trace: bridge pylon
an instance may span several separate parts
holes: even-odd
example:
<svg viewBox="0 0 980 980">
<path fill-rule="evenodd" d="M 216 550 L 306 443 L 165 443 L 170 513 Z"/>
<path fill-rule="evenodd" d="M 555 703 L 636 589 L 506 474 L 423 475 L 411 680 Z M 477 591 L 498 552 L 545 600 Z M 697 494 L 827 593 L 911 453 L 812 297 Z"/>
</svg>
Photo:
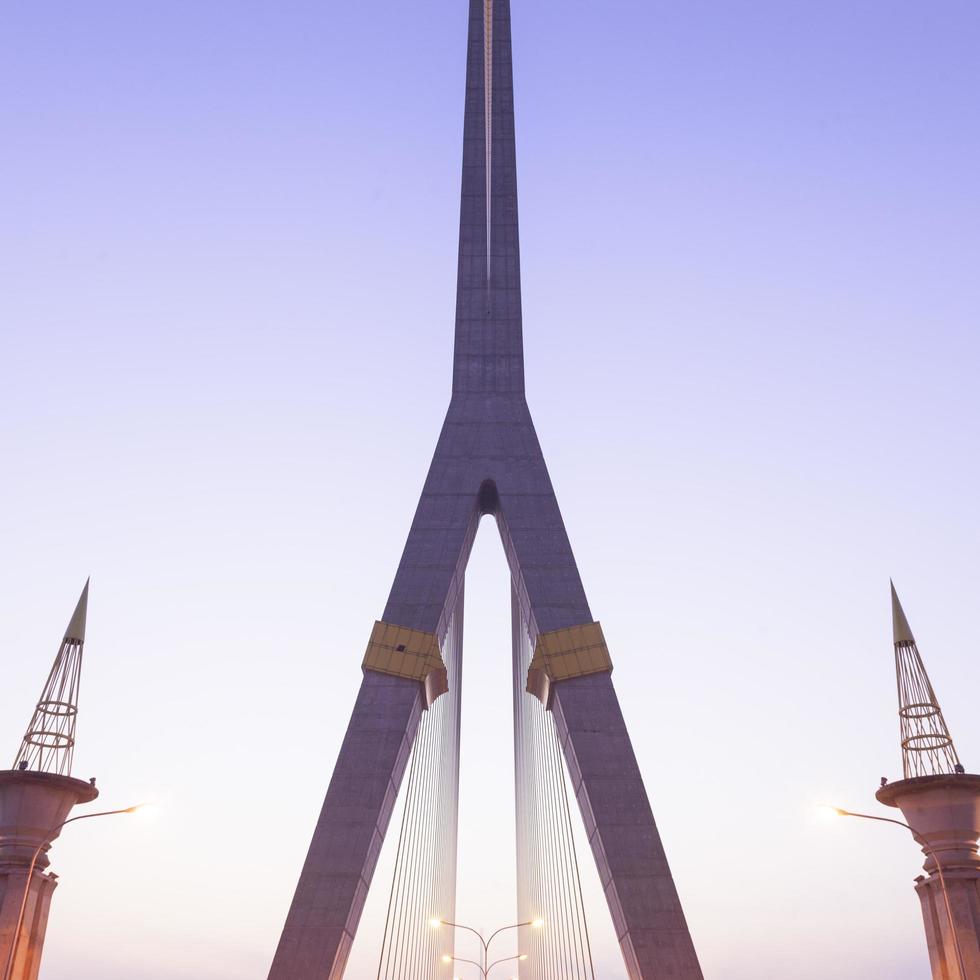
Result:
<svg viewBox="0 0 980 980">
<path fill-rule="evenodd" d="M 519 917 L 550 916 L 545 943 L 564 943 L 566 964 L 575 959 L 575 976 L 593 976 L 568 810 L 581 815 L 631 980 L 701 980 L 701 970 L 613 684 L 612 661 L 600 626 L 590 609 L 525 396 L 510 0 L 470 0 L 452 397 L 383 616 L 369 629 L 361 686 L 269 975 L 270 980 L 341 979 L 403 778 L 409 772 L 398 868 L 419 868 L 426 859 L 432 877 L 420 890 L 393 884 L 389 919 L 378 976 L 434 977 L 439 954 L 447 954 L 431 930 L 403 952 L 403 922 L 423 931 L 431 915 L 454 919 L 463 599 L 467 563 L 481 516 L 493 516 L 505 550 L 512 584 Z M 522 977 L 539 977 L 545 945 L 520 966 Z M 549 908 L 560 894 L 571 895 L 564 912 Z"/>
</svg>

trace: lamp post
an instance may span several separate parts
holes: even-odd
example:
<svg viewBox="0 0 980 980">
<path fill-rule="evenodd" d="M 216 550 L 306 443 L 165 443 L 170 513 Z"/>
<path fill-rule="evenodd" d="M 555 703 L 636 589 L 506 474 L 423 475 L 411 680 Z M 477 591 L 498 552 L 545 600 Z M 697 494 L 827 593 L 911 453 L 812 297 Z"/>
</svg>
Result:
<svg viewBox="0 0 980 980">
<path fill-rule="evenodd" d="M 964 961 L 953 917 L 949 894 L 946 883 L 941 862 L 931 846 L 926 840 L 923 834 L 907 823 L 894 819 L 850 811 L 839 807 L 823 804 L 824 808 L 839 816 L 853 817 L 891 824 L 901 827 L 911 832 L 913 836 L 935 863 L 954 947 L 956 953 L 960 975 L 963 980 L 967 980 L 968 976 L 965 969 Z"/>
<path fill-rule="evenodd" d="M 489 948 L 494 939 L 503 932 L 528 927 L 539 929 L 544 926 L 544 919 L 538 918 L 502 927 L 494 931 L 487 940 L 478 930 L 468 926 L 435 917 L 429 920 L 430 927 L 438 928 L 444 925 L 453 928 L 462 929 L 472 933 L 479 939 L 482 947 L 481 963 L 469 960 L 461 960 L 453 956 L 447 955 L 443 957 L 444 962 L 466 962 L 477 966 L 486 978 L 492 968 L 500 963 L 516 960 L 527 960 L 527 954 L 523 954 L 496 961 L 488 966 Z"/>
<path fill-rule="evenodd" d="M 80 820 L 119 814 L 132 814 L 143 808 L 146 804 L 139 804 L 130 807 L 94 813 L 83 814 L 70 818 L 50 829 L 41 842 L 34 851 L 27 873 L 16 926 L 3 975 L 3 980 L 11 980 L 16 957 L 34 870 L 37 860 L 41 853 L 67 824 Z"/>
</svg>

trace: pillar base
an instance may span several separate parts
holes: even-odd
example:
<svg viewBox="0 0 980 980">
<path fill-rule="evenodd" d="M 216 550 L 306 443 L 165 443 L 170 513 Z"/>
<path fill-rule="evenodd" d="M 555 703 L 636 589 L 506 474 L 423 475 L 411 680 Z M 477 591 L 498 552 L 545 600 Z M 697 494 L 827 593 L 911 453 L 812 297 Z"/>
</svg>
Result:
<svg viewBox="0 0 980 980">
<path fill-rule="evenodd" d="M 0 772 L 0 977 L 5 968 L 13 946 L 15 933 L 25 892 L 27 897 L 11 980 L 36 980 L 40 964 L 51 897 L 56 886 L 56 877 L 45 871 L 49 864 L 47 853 L 51 843 L 59 835 L 52 830 L 65 821 L 75 804 L 92 802 L 98 795 L 98 790 L 88 782 L 70 777 L 46 773 L 13 770 Z M 37 858 L 31 873 L 31 863 L 36 852 Z"/>
<path fill-rule="evenodd" d="M 968 774 L 946 774 L 912 778 L 884 785 L 875 794 L 880 803 L 900 809 L 927 857 L 923 867 L 927 874 L 915 880 L 922 908 L 933 980 L 977 980 L 980 976 L 980 857 L 977 850 L 980 833 L 980 776 Z M 954 931 L 964 963 L 961 970 L 954 940 Z"/>
</svg>

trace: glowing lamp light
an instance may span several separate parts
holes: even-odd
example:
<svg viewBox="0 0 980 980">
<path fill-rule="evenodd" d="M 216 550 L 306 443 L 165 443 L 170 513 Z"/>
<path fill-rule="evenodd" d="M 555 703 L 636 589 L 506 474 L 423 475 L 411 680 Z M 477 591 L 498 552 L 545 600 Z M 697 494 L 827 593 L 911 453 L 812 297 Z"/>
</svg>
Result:
<svg viewBox="0 0 980 980">
<path fill-rule="evenodd" d="M 544 926 L 544 921 L 541 917 L 536 919 L 531 922 L 532 928 L 539 929 Z"/>
<path fill-rule="evenodd" d="M 158 811 L 157 805 L 153 803 L 142 803 L 126 808 L 125 812 L 131 814 L 139 814 L 142 816 L 155 816 Z"/>
<path fill-rule="evenodd" d="M 821 816 L 830 818 L 831 817 L 848 816 L 848 811 L 842 809 L 832 805 L 822 803 L 818 805 L 818 812 Z"/>
<path fill-rule="evenodd" d="M 442 961 L 445 963 L 451 963 L 453 959 L 449 954 L 444 954 L 442 957 Z"/>
<path fill-rule="evenodd" d="M 522 961 L 526 961 L 528 958 L 528 954 L 522 954 L 520 955 L 519 955 L 518 959 Z"/>
<path fill-rule="evenodd" d="M 438 918 L 434 917 L 429 920 L 429 926 L 433 928 L 438 928 L 442 925 L 442 921 Z"/>
</svg>

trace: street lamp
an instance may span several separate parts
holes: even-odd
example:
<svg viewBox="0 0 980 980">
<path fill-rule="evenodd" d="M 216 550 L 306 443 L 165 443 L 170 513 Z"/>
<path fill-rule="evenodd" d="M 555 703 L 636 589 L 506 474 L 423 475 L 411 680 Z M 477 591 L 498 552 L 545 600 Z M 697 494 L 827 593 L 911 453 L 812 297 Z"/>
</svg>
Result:
<svg viewBox="0 0 980 980">
<path fill-rule="evenodd" d="M 950 930 L 961 976 L 965 980 L 967 976 L 962 953 L 952 913 L 951 904 L 941 862 L 932 847 L 927 841 L 922 833 L 907 823 L 895 819 L 855 812 L 827 804 L 821 804 L 821 809 L 837 816 L 859 818 L 896 825 L 910 831 L 916 840 L 933 860 L 936 866 Z"/>
<path fill-rule="evenodd" d="M 447 954 L 443 956 L 443 961 L 448 963 L 454 961 L 471 963 L 479 968 L 486 978 L 492 968 L 500 963 L 516 960 L 527 960 L 527 953 L 496 961 L 487 967 L 490 945 L 497 936 L 506 931 L 528 927 L 539 929 L 544 926 L 544 919 L 538 918 L 502 927 L 491 934 L 489 939 L 485 939 L 479 931 L 469 926 L 456 923 L 438 917 L 434 917 L 429 920 L 429 925 L 433 928 L 438 928 L 444 925 L 453 928 L 463 929 L 476 935 L 482 944 L 482 954 L 480 963 L 469 960 L 462 960 Z"/>
<path fill-rule="evenodd" d="M 456 962 L 477 966 L 485 980 L 489 977 L 490 972 L 497 966 L 504 963 L 516 961 L 526 961 L 529 955 L 525 953 L 516 954 L 518 955 L 502 958 L 495 961 L 486 968 L 479 963 L 475 961 L 458 957 L 448 954 L 442 955 L 442 961 L 448 964 Z M 461 980 L 461 978 L 454 978 L 454 980 Z M 517 978 L 511 978 L 511 980 L 517 980 Z"/>
<path fill-rule="evenodd" d="M 453 976 L 452 980 L 463 980 L 463 978 L 457 976 Z M 513 976 L 508 979 L 511 980 L 519 980 L 518 976 Z"/>
<path fill-rule="evenodd" d="M 41 852 L 67 824 L 80 820 L 98 817 L 121 814 L 133 814 L 148 807 L 148 804 L 139 804 L 130 807 L 94 813 L 82 814 L 68 819 L 48 831 L 45 837 L 34 851 L 28 870 L 17 922 L 10 949 L 4 971 L 3 980 L 11 980 L 13 968 L 15 961 L 33 874 L 37 860 Z"/>
</svg>

